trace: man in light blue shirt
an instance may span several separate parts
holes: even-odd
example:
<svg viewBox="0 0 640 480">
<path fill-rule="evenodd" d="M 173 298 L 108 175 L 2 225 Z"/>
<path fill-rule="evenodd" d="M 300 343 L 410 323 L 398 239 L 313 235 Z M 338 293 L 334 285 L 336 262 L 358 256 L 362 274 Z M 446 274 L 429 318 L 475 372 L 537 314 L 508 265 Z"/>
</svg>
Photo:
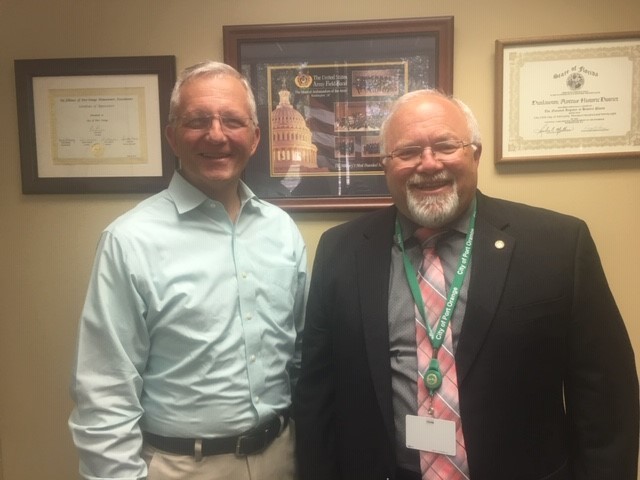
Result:
<svg viewBox="0 0 640 480">
<path fill-rule="evenodd" d="M 239 178 L 260 139 L 255 102 L 247 81 L 231 67 L 214 61 L 187 68 L 180 76 L 172 93 L 167 139 L 181 162 L 167 189 L 146 200 L 107 227 L 101 237 L 81 319 L 72 393 L 76 406 L 68 423 L 79 452 L 81 476 L 87 479 L 238 479 L 279 480 L 296 478 L 293 456 L 293 435 L 289 421 L 291 394 L 297 377 L 306 285 L 306 250 L 301 235 L 291 218 L 278 208 L 258 199 Z"/>
</svg>

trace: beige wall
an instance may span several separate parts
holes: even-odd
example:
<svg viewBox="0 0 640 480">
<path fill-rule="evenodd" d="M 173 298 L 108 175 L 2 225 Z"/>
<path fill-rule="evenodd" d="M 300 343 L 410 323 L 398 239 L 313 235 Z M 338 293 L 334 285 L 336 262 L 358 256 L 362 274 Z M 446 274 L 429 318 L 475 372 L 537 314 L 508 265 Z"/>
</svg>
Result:
<svg viewBox="0 0 640 480">
<path fill-rule="evenodd" d="M 399 0 L 321 0 L 316 2 L 239 0 L 0 0 L 0 249 L 0 439 L 1 445 L 0 480 L 16 480 L 76 478 L 77 460 L 65 423 L 71 408 L 67 387 L 74 348 L 75 331 L 98 235 L 103 226 L 143 198 L 139 195 L 59 195 L 27 196 L 21 195 L 13 59 L 33 58 L 153 55 L 176 54 L 179 69 L 203 58 L 222 59 L 222 25 L 347 20 L 449 15 L 455 16 L 454 91 L 476 111 L 484 133 L 485 145 L 479 181 L 484 192 L 577 215 L 588 222 L 599 248 L 610 283 L 629 328 L 636 351 L 640 353 L 640 299 L 637 273 L 640 269 L 638 212 L 640 208 L 640 160 L 617 160 L 530 165 L 495 169 L 492 158 L 494 125 L 494 40 L 508 38 L 635 30 L 640 24 L 640 3 L 636 0 L 581 0 L 521 2 L 510 0 Z M 313 256 L 318 237 L 327 227 L 351 218 L 354 214 L 305 214 L 294 214 Z"/>
</svg>

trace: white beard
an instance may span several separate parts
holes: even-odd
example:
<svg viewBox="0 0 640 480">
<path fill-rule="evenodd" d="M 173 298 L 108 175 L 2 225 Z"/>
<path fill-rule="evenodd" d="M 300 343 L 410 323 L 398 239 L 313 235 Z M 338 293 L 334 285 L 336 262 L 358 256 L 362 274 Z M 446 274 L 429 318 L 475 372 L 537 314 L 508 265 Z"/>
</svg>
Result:
<svg viewBox="0 0 640 480">
<path fill-rule="evenodd" d="M 453 221 L 457 213 L 460 201 L 457 189 L 457 185 L 454 180 L 453 189 L 451 193 L 439 195 L 427 195 L 417 192 L 409 186 L 413 184 L 418 184 L 428 181 L 440 180 L 447 177 L 446 173 L 430 177 L 424 177 L 416 174 L 407 181 L 406 188 L 406 192 L 407 206 L 413 220 L 420 225 L 432 229 L 439 228 Z"/>
</svg>

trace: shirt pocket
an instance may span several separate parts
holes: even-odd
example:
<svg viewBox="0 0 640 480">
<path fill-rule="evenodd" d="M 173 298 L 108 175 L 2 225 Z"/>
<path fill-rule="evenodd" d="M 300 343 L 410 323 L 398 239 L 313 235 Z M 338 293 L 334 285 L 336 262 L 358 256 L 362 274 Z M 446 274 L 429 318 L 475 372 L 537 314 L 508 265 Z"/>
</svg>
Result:
<svg viewBox="0 0 640 480">
<path fill-rule="evenodd" d="M 272 309 L 281 313 L 286 312 L 288 315 L 293 309 L 297 285 L 297 270 L 292 266 L 290 267 L 263 267 L 257 273 L 259 280 L 257 286 L 257 290 L 258 299 L 265 298 Z"/>
<path fill-rule="evenodd" d="M 265 283 L 273 286 L 285 291 L 290 292 L 296 287 L 296 269 L 293 267 L 267 267 L 262 269 L 258 274 L 263 277 Z"/>
</svg>

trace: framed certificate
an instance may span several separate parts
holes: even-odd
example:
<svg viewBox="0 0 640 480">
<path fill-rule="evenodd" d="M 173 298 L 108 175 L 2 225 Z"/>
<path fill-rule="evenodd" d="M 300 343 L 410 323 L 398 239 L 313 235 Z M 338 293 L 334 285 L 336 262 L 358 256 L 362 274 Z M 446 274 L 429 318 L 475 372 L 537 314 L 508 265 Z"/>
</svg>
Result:
<svg viewBox="0 0 640 480">
<path fill-rule="evenodd" d="M 239 70 L 248 78 L 255 94 L 262 137 L 257 151 L 244 172 L 244 180 L 258 196 L 290 210 L 357 210 L 375 208 L 391 203 L 380 161 L 380 126 L 394 100 L 408 91 L 425 88 L 437 88 L 452 93 L 453 17 L 352 22 L 223 26 L 225 61 Z"/>
<path fill-rule="evenodd" d="M 119 193 L 159 191 L 169 183 L 176 161 L 163 133 L 167 120 L 170 95 L 175 79 L 175 57 L 171 56 L 15 60 L 15 71 L 23 194 L 59 193 Z"/>
<path fill-rule="evenodd" d="M 640 32 L 566 36 L 529 39 L 496 40 L 496 162 L 529 161 L 567 159 L 640 157 Z"/>
</svg>

